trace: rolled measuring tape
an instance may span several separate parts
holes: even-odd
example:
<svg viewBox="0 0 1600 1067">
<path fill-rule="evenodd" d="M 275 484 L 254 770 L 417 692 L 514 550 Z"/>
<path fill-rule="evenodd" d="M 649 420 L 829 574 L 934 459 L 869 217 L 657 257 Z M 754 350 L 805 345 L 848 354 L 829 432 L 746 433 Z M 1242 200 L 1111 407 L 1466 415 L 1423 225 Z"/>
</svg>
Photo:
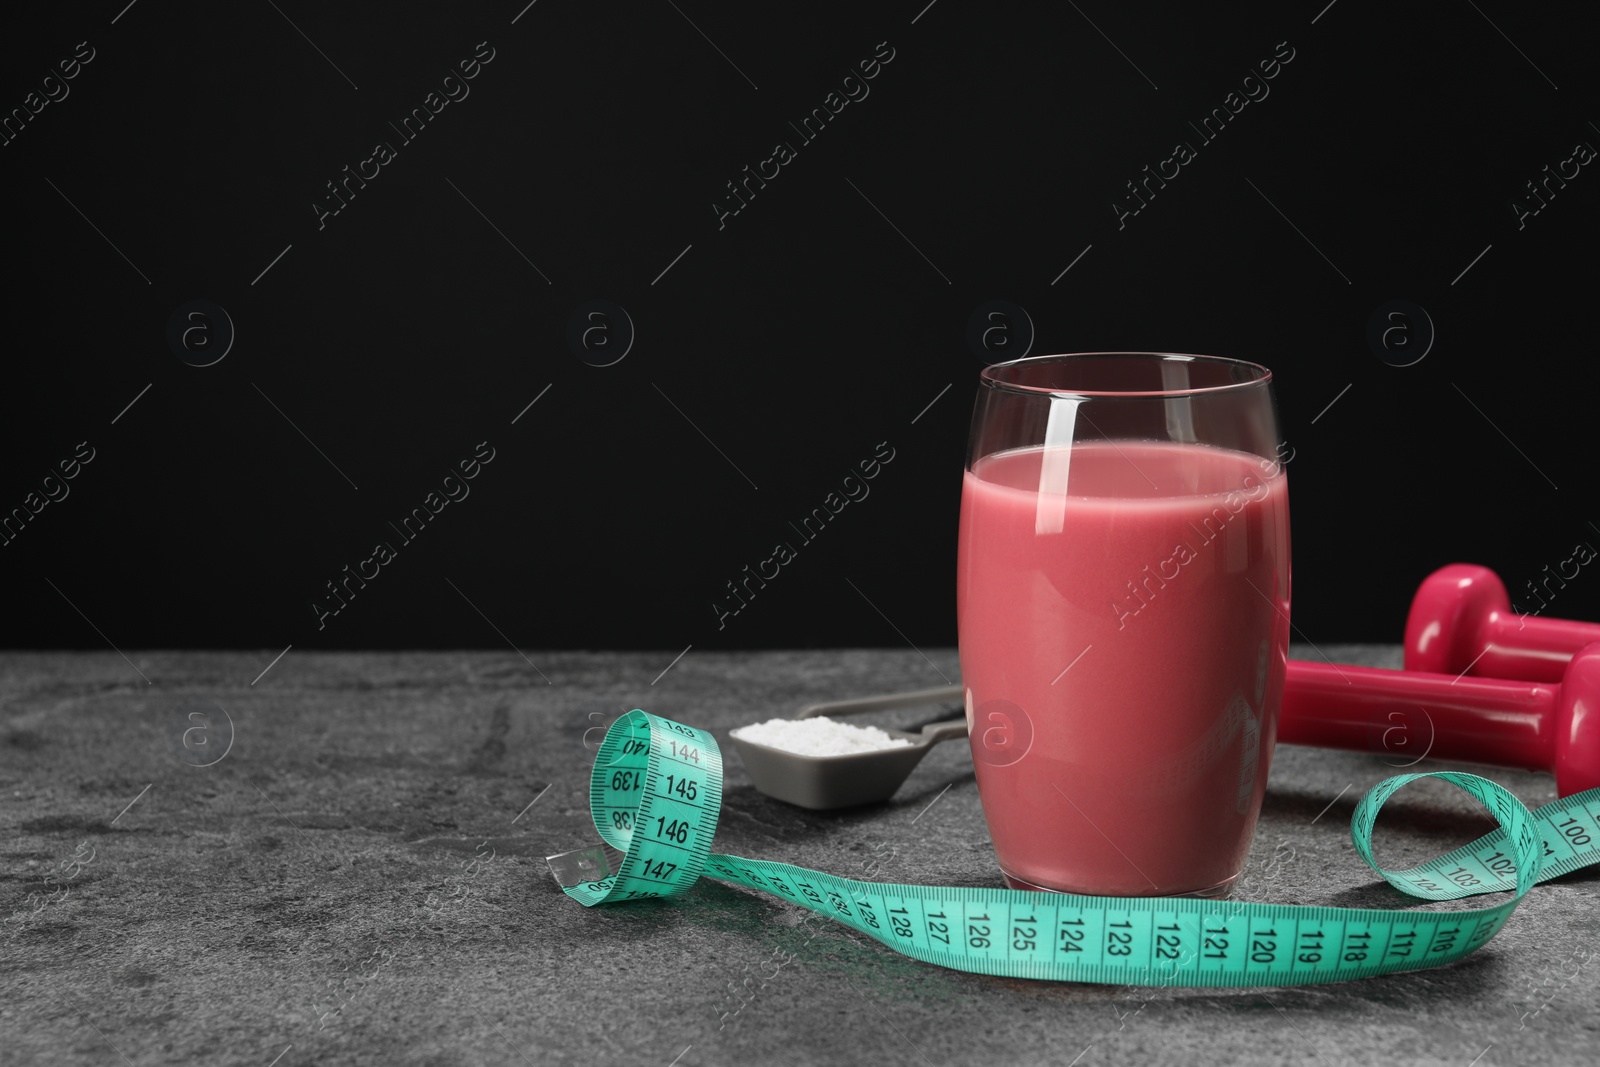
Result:
<svg viewBox="0 0 1600 1067">
<path fill-rule="evenodd" d="M 712 853 L 711 846 L 720 810 L 723 774 L 720 750 L 711 733 L 635 709 L 612 723 L 598 751 L 590 782 L 591 815 L 604 844 L 548 858 L 562 891 L 586 906 L 683 894 L 702 874 L 759 890 L 818 912 L 907 956 L 961 971 L 1024 978 L 1101 983 L 1205 987 L 1295 985 L 1346 980 L 1448 964 L 1477 950 L 1497 933 L 1532 885 L 1600 861 L 1600 789 L 1575 794 L 1532 811 L 1506 789 L 1478 775 L 1446 771 L 1398 775 L 1378 784 L 1361 799 L 1352 818 L 1352 840 L 1362 859 L 1394 887 L 1421 899 L 1444 900 L 1511 890 L 1513 897 L 1485 908 L 1437 913 L 1283 905 L 1190 898 L 1117 898 L 998 889 L 934 887 L 860 881 L 783 863 Z M 1500 828 L 1427 864 L 1401 871 L 1384 870 L 1373 859 L 1370 838 L 1383 802 L 1408 783 L 1424 778 L 1443 779 L 1483 802 Z"/>
</svg>

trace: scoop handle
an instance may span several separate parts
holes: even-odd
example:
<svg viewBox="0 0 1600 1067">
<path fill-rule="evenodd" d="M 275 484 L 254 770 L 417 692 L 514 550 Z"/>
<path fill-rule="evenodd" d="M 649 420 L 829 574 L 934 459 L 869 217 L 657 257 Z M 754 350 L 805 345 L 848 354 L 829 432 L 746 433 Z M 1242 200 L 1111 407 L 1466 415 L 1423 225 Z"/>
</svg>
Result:
<svg viewBox="0 0 1600 1067">
<path fill-rule="evenodd" d="M 966 737 L 968 733 L 968 724 L 964 714 L 957 718 L 938 721 L 924 726 L 920 734 L 921 739 L 930 746 L 946 740 Z"/>
<path fill-rule="evenodd" d="M 847 715 L 872 711 L 939 703 L 958 702 L 964 699 L 962 686 L 946 686 L 877 696 L 810 704 L 799 709 L 793 717 L 800 719 L 822 716 Z M 943 735 L 934 740 L 945 739 Z"/>
</svg>

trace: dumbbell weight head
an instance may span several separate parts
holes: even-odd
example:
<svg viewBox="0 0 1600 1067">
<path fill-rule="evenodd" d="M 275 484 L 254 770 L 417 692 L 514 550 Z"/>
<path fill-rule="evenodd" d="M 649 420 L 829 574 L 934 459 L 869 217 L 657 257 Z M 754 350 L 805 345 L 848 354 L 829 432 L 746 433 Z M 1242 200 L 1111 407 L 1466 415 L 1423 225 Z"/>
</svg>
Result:
<svg viewBox="0 0 1600 1067">
<path fill-rule="evenodd" d="M 1483 566 L 1457 563 L 1438 569 L 1421 583 L 1411 605 L 1404 634 L 1405 667 L 1409 670 L 1454 675 L 1467 671 L 1486 645 L 1485 630 L 1511 611 L 1507 590 L 1495 572 Z"/>
<path fill-rule="evenodd" d="M 1551 724 L 1554 730 L 1554 770 L 1559 794 L 1565 796 L 1600 787 L 1600 643 L 1592 643 L 1579 651 L 1568 666 L 1562 680 L 1557 711 Z"/>
</svg>

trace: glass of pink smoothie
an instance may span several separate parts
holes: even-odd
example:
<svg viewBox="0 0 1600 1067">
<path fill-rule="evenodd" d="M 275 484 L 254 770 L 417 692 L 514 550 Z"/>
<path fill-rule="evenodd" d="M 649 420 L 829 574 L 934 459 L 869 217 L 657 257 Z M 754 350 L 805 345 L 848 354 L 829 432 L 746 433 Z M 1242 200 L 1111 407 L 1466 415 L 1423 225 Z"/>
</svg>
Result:
<svg viewBox="0 0 1600 1067">
<path fill-rule="evenodd" d="M 1290 586 L 1288 498 L 1268 369 L 1216 357 L 1155 353 L 1089 353 L 1026 358 L 983 370 L 971 430 L 960 516 L 957 601 L 961 668 L 978 788 L 1002 871 L 1011 887 L 1114 896 L 1224 895 L 1240 872 L 1261 806 L 1276 730 L 1287 656 Z"/>
</svg>

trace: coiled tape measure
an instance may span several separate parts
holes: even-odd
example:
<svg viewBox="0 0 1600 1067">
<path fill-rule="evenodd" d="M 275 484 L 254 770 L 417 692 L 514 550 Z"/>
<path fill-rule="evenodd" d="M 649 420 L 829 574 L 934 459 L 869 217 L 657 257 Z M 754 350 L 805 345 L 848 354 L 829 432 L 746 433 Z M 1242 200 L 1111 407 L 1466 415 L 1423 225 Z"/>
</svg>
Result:
<svg viewBox="0 0 1600 1067">
<path fill-rule="evenodd" d="M 586 906 L 685 893 L 701 874 L 760 890 L 821 913 L 910 957 L 962 971 L 1025 978 L 1121 984 L 1207 987 L 1289 985 L 1331 982 L 1447 964 L 1474 952 L 1497 933 L 1532 885 L 1600 861 L 1600 789 L 1575 794 L 1532 811 L 1506 789 L 1475 774 L 1445 771 L 1392 776 L 1364 795 L 1352 818 L 1352 838 L 1359 855 L 1390 884 L 1415 897 L 1440 901 L 1514 889 L 1511 899 L 1479 909 L 1433 913 L 1284 905 L 1187 898 L 1116 898 L 997 889 L 947 888 L 859 881 L 782 863 L 710 852 L 720 808 L 723 781 L 721 752 L 711 733 L 635 709 L 611 724 L 597 754 L 590 785 L 591 814 L 604 844 L 548 859 L 565 893 Z M 1377 813 L 1389 796 L 1422 777 L 1442 779 L 1466 791 L 1490 809 L 1501 828 L 1440 858 L 1408 870 L 1386 871 L 1374 861 L 1370 840 Z"/>
</svg>

